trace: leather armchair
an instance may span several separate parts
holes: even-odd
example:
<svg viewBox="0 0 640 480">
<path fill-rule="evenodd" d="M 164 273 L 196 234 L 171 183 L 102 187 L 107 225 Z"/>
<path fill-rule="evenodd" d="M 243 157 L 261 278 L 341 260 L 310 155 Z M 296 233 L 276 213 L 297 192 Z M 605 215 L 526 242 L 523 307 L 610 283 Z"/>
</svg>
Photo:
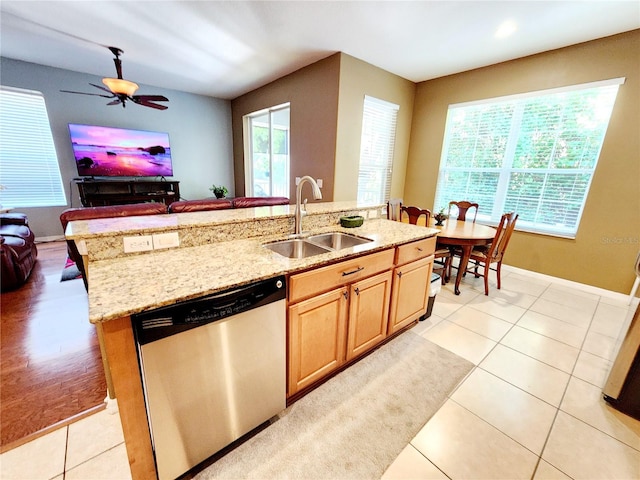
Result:
<svg viewBox="0 0 640 480">
<path fill-rule="evenodd" d="M 0 246 L 1 290 L 5 291 L 17 288 L 25 283 L 31 273 L 37 259 L 37 248 L 35 244 L 35 237 L 28 225 L 28 220 L 26 214 L 16 213 L 0 214 Z"/>
</svg>

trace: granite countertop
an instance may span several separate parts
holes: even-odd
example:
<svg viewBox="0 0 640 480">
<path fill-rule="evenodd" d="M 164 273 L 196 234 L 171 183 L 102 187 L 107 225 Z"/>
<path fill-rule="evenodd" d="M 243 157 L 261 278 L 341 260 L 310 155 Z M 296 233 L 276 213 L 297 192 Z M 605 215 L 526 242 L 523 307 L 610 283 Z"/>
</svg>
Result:
<svg viewBox="0 0 640 480">
<path fill-rule="evenodd" d="M 277 205 L 279 206 L 231 209 L 191 212 L 184 212 L 177 214 L 163 214 L 134 217 L 127 216 L 75 221 L 69 223 L 65 232 L 65 238 L 72 240 L 78 240 L 111 236 L 124 233 L 128 234 L 162 232 L 184 228 L 215 227 L 238 224 L 265 219 L 280 219 L 293 218 L 296 205 Z M 371 209 L 372 205 L 361 205 L 351 200 L 341 202 L 331 202 L 309 203 L 306 207 L 309 216 L 341 211 L 365 209 Z"/>
<path fill-rule="evenodd" d="M 370 243 L 301 259 L 288 259 L 263 247 L 264 243 L 284 239 L 286 235 L 274 235 L 239 239 L 184 248 L 158 250 L 142 255 L 94 261 L 89 265 L 89 318 L 92 323 L 102 322 L 181 301 L 200 297 L 219 291 L 275 276 L 317 267 L 343 259 L 377 251 L 412 241 L 437 235 L 438 230 L 381 219 L 369 219 L 359 228 L 344 228 L 334 225 L 314 229 L 313 233 L 340 231 L 373 239 Z"/>
</svg>

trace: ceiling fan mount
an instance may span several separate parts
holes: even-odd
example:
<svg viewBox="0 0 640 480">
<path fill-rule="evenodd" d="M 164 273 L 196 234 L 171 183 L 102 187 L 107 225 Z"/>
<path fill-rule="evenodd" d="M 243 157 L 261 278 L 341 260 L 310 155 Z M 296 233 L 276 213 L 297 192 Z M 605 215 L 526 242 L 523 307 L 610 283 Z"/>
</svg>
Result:
<svg viewBox="0 0 640 480">
<path fill-rule="evenodd" d="M 113 53 L 117 78 L 107 77 L 103 78 L 103 82 L 106 87 L 91 83 L 89 84 L 109 94 L 88 93 L 65 90 L 60 92 L 97 96 L 114 99 L 106 105 L 116 105 L 120 104 L 125 108 L 127 99 L 137 104 L 155 109 L 164 110 L 168 108 L 166 105 L 162 105 L 154 102 L 169 101 L 166 97 L 159 95 L 135 95 L 139 85 L 122 77 L 122 62 L 119 57 L 125 52 L 117 47 L 110 46 L 106 47 Z"/>
</svg>

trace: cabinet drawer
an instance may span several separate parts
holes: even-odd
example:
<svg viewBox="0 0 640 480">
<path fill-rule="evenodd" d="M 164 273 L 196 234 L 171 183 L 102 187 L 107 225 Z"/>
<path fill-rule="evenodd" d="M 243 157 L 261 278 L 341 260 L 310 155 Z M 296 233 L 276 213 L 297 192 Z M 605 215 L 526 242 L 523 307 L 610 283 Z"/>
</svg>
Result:
<svg viewBox="0 0 640 480">
<path fill-rule="evenodd" d="M 383 251 L 334 264 L 291 276 L 289 282 L 289 304 L 300 300 L 367 277 L 393 267 L 394 248 Z"/>
<path fill-rule="evenodd" d="M 436 241 L 436 236 L 413 242 L 397 247 L 395 262 L 396 265 L 402 265 L 412 261 L 432 255 L 435 251 Z"/>
</svg>

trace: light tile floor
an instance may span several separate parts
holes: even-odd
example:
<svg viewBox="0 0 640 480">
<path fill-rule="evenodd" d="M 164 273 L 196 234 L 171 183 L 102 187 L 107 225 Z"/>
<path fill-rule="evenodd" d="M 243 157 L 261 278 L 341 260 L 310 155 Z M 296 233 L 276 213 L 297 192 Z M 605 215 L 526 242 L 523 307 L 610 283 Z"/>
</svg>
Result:
<svg viewBox="0 0 640 480">
<path fill-rule="evenodd" d="M 602 399 L 602 390 L 616 353 L 616 340 L 621 331 L 625 330 L 637 303 L 627 307 L 626 298 L 525 272 L 512 270 L 503 275 L 502 289 L 498 291 L 492 282 L 489 297 L 484 295 L 482 281 L 469 275 L 463 279 L 461 296 L 454 296 L 452 284 L 446 285 L 436 298 L 432 316 L 413 329 L 422 336 L 473 362 L 476 366 L 388 469 L 383 478 L 387 480 L 424 479 L 640 479 L 640 422 L 613 409 Z"/>
<path fill-rule="evenodd" d="M 492 281 L 489 297 L 483 295 L 482 279 L 465 276 L 460 297 L 453 294 L 453 283 L 447 284 L 437 296 L 432 316 L 414 328 L 415 332 L 477 365 L 388 469 L 383 478 L 387 480 L 414 479 L 605 479 L 640 479 L 640 422 L 609 407 L 602 399 L 601 391 L 615 355 L 616 339 L 628 320 L 631 309 L 622 296 L 599 295 L 562 282 L 507 269 L 503 273 L 503 287 L 498 291 Z M 1 455 L 0 476 L 3 480 L 130 479 L 128 465 L 116 403 L 111 401 L 107 409 Z"/>
</svg>

